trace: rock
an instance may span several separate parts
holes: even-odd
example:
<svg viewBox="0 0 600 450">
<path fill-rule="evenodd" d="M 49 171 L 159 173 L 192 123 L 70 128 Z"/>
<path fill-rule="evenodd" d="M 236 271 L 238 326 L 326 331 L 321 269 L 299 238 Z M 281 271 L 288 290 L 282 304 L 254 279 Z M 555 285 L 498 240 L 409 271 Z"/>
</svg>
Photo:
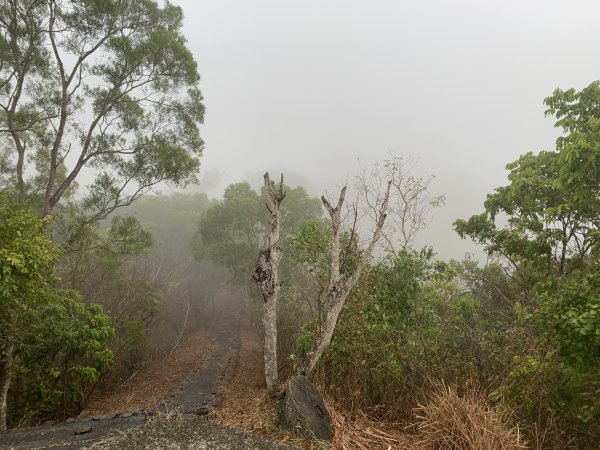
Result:
<svg viewBox="0 0 600 450">
<path fill-rule="evenodd" d="M 73 434 L 78 435 L 85 434 L 90 432 L 94 429 L 93 428 L 91 424 L 78 424 L 73 427 Z"/>
<path fill-rule="evenodd" d="M 209 409 L 207 406 L 203 406 L 196 409 L 196 414 L 201 416 L 203 415 L 207 415 L 209 411 Z"/>
<path fill-rule="evenodd" d="M 100 419 L 98 420 L 110 420 L 116 418 L 118 415 L 118 413 L 108 413 L 108 414 L 100 416 Z"/>
<path fill-rule="evenodd" d="M 323 399 L 316 387 L 303 376 L 294 376 L 289 380 L 286 391 L 278 397 L 276 408 L 277 421 L 282 426 L 292 430 L 303 436 L 320 440 L 329 441 L 332 439 L 332 423 L 331 418 L 324 405 Z"/>
<path fill-rule="evenodd" d="M 48 420 L 43 423 L 44 426 L 51 426 L 55 425 L 56 422 L 53 420 Z"/>
<path fill-rule="evenodd" d="M 119 417 L 124 418 L 128 418 L 134 416 L 134 412 L 126 412 L 119 415 L 121 416 Z"/>
<path fill-rule="evenodd" d="M 66 425 L 67 424 L 70 424 L 75 422 L 75 419 L 73 418 L 69 418 L 65 420 Z"/>
</svg>

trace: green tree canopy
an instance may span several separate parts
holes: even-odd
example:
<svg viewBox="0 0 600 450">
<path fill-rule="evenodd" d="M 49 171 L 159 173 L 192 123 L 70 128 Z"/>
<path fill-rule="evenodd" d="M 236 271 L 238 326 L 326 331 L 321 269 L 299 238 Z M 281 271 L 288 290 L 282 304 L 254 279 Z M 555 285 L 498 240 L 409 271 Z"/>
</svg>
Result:
<svg viewBox="0 0 600 450">
<path fill-rule="evenodd" d="M 231 270 L 235 278 L 242 283 L 249 282 L 259 251 L 265 247 L 268 237 L 268 214 L 264 192 L 257 193 L 247 182 L 231 184 L 226 189 L 222 200 L 213 202 L 200 221 L 194 244 L 197 259 L 208 258 L 219 263 Z M 284 205 L 281 210 L 281 239 L 285 252 L 288 245 L 287 237 L 306 220 L 319 220 L 322 216 L 320 200 L 309 196 L 302 187 L 284 187 L 287 193 Z"/>
<path fill-rule="evenodd" d="M 558 120 L 556 126 L 562 128 L 564 134 L 557 139 L 557 150 L 525 154 L 516 161 L 507 165 L 509 185 L 497 188 L 484 202 L 485 212 L 465 220 L 457 220 L 454 225 L 457 232 L 463 237 L 467 236 L 484 245 L 490 254 L 499 254 L 509 259 L 515 267 L 533 266 L 545 273 L 569 273 L 585 262 L 587 257 L 598 252 L 600 220 L 600 83 L 594 82 L 580 92 L 556 90 L 552 96 L 544 99 L 548 107 L 547 114 L 554 114 Z M 502 225 L 504 218 L 507 225 Z"/>
<path fill-rule="evenodd" d="M 554 415 L 574 428 L 597 421 L 600 414 L 600 404 L 597 398 L 598 369 L 600 365 L 600 288 L 599 277 L 600 257 L 600 82 L 594 82 L 580 91 L 557 89 L 552 96 L 545 99 L 547 114 L 556 116 L 556 124 L 563 132 L 556 142 L 556 150 L 525 154 L 509 165 L 509 185 L 497 188 L 484 202 L 485 212 L 465 220 L 457 220 L 454 225 L 457 232 L 485 245 L 488 253 L 502 257 L 513 265 L 508 274 L 518 282 L 525 295 L 511 299 L 521 321 L 518 325 L 525 328 L 532 341 L 532 347 L 514 359 L 515 366 L 503 386 L 494 392 L 493 396 L 526 411 L 532 404 L 550 416 Z"/>
<path fill-rule="evenodd" d="M 82 205 L 88 217 L 101 218 L 117 207 L 126 205 L 161 181 L 183 185 L 195 178 L 203 145 L 198 128 L 203 119 L 204 109 L 198 85 L 199 77 L 196 64 L 181 32 L 183 18 L 182 9 L 167 2 L 163 5 L 151 0 L 120 1 L 116 0 L 18 0 L 1 0 L 0 5 L 0 166 L 10 172 L 11 185 L 23 196 L 32 196 L 38 199 L 45 213 L 50 213 L 67 193 L 75 187 L 75 181 L 84 170 L 91 169 L 97 178 L 88 186 Z"/>
</svg>

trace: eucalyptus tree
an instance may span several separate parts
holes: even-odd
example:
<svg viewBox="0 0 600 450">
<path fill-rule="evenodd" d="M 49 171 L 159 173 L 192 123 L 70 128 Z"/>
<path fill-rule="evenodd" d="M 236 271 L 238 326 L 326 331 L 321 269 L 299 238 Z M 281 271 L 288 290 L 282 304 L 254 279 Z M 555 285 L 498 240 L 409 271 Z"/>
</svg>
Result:
<svg viewBox="0 0 600 450">
<path fill-rule="evenodd" d="M 0 154 L 0 166 L 9 171 L 12 186 L 22 198 L 37 199 L 45 214 L 52 212 L 85 172 L 94 177 L 81 204 L 85 216 L 90 220 L 103 218 L 117 207 L 128 204 L 163 180 L 181 186 L 195 179 L 203 144 L 198 128 L 204 114 L 197 65 L 181 32 L 183 17 L 182 9 L 167 2 L 163 4 L 150 0 L 0 0 Z"/>
</svg>

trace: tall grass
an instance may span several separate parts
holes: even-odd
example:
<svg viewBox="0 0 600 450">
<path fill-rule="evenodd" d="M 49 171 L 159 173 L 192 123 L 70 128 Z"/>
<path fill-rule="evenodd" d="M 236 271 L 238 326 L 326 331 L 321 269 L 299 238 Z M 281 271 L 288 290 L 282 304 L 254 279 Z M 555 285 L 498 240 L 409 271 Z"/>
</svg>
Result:
<svg viewBox="0 0 600 450">
<path fill-rule="evenodd" d="M 416 408 L 415 412 L 419 439 L 415 447 L 424 450 L 516 450 L 528 448 L 522 437 L 518 426 L 511 425 L 507 417 L 496 408 L 492 407 L 482 395 L 472 390 L 468 391 L 463 395 L 459 395 L 454 388 L 442 385 L 433 392 L 430 399 L 427 403 Z"/>
</svg>

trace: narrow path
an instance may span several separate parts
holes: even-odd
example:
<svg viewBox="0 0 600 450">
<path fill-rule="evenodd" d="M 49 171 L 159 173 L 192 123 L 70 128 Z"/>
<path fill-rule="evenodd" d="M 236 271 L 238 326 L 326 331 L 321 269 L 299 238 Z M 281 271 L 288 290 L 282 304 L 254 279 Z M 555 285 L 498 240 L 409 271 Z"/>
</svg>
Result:
<svg viewBox="0 0 600 450">
<path fill-rule="evenodd" d="M 171 391 L 168 398 L 164 399 L 149 412 L 154 413 L 158 411 L 165 413 L 175 412 L 186 414 L 194 413 L 200 415 L 206 415 L 211 408 L 219 407 L 222 402 L 222 396 L 219 392 L 229 381 L 234 373 L 238 358 L 240 345 L 239 316 L 230 319 L 228 329 L 219 328 L 209 331 L 208 338 L 210 351 L 202 358 L 201 362 L 188 376 L 182 384 Z"/>
<path fill-rule="evenodd" d="M 152 414 L 158 411 L 166 413 L 176 411 L 182 413 L 203 413 L 203 408 L 220 405 L 220 397 L 214 394 L 228 382 L 233 373 L 238 356 L 240 344 L 240 301 L 231 289 L 225 288 L 218 292 L 215 301 L 219 306 L 218 310 L 210 319 L 207 327 L 186 338 L 184 342 L 170 355 L 160 360 L 146 363 L 125 383 L 112 392 L 96 393 L 80 416 L 87 418 L 112 413 L 116 411 L 141 411 Z"/>
<path fill-rule="evenodd" d="M 228 308 L 215 317 L 209 328 L 190 337 L 167 358 L 145 365 L 123 386 L 108 395 L 98 395 L 78 418 L 54 425 L 19 429 L 0 434 L 0 449 L 44 449 L 55 448 L 70 449 L 81 448 L 104 440 L 107 436 L 143 425 L 149 417 L 185 414 L 195 416 L 207 414 L 211 408 L 218 407 L 222 401 L 222 395 L 218 393 L 228 382 L 234 373 L 240 346 L 239 313 Z"/>
</svg>

